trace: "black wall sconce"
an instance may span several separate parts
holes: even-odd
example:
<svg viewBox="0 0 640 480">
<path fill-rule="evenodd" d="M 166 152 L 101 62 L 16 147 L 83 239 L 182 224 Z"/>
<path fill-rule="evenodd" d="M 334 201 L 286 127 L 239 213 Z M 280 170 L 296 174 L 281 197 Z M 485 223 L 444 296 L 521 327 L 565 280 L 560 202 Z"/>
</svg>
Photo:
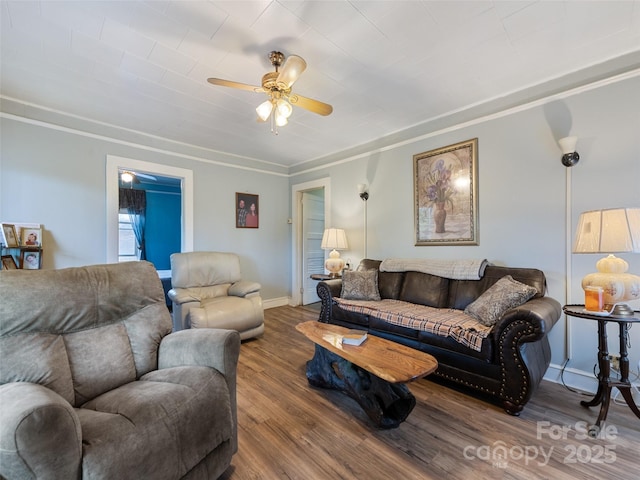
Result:
<svg viewBox="0 0 640 480">
<path fill-rule="evenodd" d="M 366 202 L 368 200 L 369 196 L 367 185 L 368 184 L 358 184 L 358 189 L 359 195 L 362 200 Z"/>
<path fill-rule="evenodd" d="M 563 155 L 561 160 L 563 165 L 567 167 L 571 167 L 577 164 L 580 158 L 580 157 L 576 150 L 577 138 L 575 135 L 570 137 L 565 137 L 559 140 L 558 142 L 562 150 Z"/>
</svg>

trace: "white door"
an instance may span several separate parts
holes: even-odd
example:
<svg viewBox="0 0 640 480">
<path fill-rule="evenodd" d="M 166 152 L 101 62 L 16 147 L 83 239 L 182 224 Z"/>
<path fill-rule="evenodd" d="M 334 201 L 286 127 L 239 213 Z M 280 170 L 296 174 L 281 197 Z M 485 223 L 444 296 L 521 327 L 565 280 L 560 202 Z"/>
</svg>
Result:
<svg viewBox="0 0 640 480">
<path fill-rule="evenodd" d="M 316 291 L 317 281 L 310 278 L 311 274 L 320 274 L 324 273 L 324 252 L 321 248 L 322 237 L 324 230 L 324 189 L 318 189 L 302 193 L 302 283 L 303 286 L 302 299 L 303 306 L 320 301 Z"/>
</svg>

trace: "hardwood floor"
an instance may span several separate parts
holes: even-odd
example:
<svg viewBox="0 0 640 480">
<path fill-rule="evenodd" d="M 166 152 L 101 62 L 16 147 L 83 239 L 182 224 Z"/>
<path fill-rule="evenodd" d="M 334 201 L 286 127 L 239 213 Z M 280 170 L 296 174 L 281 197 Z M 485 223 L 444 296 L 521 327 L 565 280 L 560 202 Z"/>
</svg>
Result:
<svg viewBox="0 0 640 480">
<path fill-rule="evenodd" d="M 418 403 L 407 420 L 394 430 L 375 430 L 357 403 L 341 393 L 309 387 L 305 375 L 305 364 L 313 355 L 314 345 L 295 329 L 296 323 L 317 319 L 318 310 L 313 307 L 280 307 L 265 311 L 265 334 L 260 338 L 242 343 L 238 373 L 239 450 L 221 480 L 270 479 L 328 480 L 339 479 L 391 480 L 396 479 L 594 479 L 637 479 L 640 451 L 640 423 L 627 406 L 612 404 L 601 438 L 593 439 L 586 436 L 587 425 L 596 421 L 598 409 L 581 407 L 578 402 L 588 397 L 571 392 L 561 385 L 545 381 L 519 417 L 508 416 L 499 406 L 426 379 L 408 384 Z"/>
</svg>

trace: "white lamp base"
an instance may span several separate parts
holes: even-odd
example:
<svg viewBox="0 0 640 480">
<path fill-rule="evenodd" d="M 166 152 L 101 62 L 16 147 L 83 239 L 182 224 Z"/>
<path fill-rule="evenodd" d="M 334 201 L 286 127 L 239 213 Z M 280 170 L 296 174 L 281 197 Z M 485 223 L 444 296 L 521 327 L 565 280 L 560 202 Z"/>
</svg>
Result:
<svg viewBox="0 0 640 480">
<path fill-rule="evenodd" d="M 343 270 L 345 264 L 344 260 L 340 258 L 340 254 L 337 250 L 333 249 L 330 253 L 328 258 L 325 262 L 325 269 L 330 272 L 331 277 L 338 277 L 340 272 Z"/>
<path fill-rule="evenodd" d="M 586 287 L 598 287 L 602 288 L 603 294 L 604 308 L 609 311 L 616 305 L 615 315 L 633 315 L 634 313 L 632 308 L 621 302 L 640 299 L 640 276 L 625 273 L 628 267 L 627 262 L 612 255 L 610 255 L 597 262 L 596 267 L 598 272 L 589 274 L 584 277 L 582 281 L 582 286 L 586 291 Z"/>
</svg>

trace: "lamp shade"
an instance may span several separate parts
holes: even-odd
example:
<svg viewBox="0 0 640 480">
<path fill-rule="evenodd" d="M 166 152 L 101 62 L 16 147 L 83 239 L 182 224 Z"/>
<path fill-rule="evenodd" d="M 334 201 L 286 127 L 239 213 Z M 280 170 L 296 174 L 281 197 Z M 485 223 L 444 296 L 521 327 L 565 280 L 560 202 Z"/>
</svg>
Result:
<svg viewBox="0 0 640 480">
<path fill-rule="evenodd" d="M 573 249 L 573 253 L 618 253 L 631 252 L 640 253 L 640 208 L 619 208 L 612 209 L 588 211 L 581 214 L 578 223 Z"/>
<path fill-rule="evenodd" d="M 348 248 L 347 238 L 344 229 L 328 228 L 330 229 L 325 229 L 322 240 L 321 244 L 321 248 L 327 250 L 333 250 L 331 249 L 340 250 L 344 250 Z"/>
<path fill-rule="evenodd" d="M 561 148 L 563 154 L 567 154 L 572 153 L 576 151 L 577 137 L 575 136 L 571 136 L 569 137 L 565 137 L 557 141 Z"/>
</svg>

